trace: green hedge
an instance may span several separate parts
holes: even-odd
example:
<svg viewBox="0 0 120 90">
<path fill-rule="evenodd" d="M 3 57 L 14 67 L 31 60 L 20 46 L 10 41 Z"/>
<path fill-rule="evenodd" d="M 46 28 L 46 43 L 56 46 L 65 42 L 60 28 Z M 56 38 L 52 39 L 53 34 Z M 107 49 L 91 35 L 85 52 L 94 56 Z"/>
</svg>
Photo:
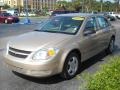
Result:
<svg viewBox="0 0 120 90">
<path fill-rule="evenodd" d="M 120 90 L 120 57 L 115 57 L 111 58 L 111 59 L 109 63 L 102 66 L 102 69 L 95 74 L 90 78 L 87 86 L 87 90 Z"/>
</svg>

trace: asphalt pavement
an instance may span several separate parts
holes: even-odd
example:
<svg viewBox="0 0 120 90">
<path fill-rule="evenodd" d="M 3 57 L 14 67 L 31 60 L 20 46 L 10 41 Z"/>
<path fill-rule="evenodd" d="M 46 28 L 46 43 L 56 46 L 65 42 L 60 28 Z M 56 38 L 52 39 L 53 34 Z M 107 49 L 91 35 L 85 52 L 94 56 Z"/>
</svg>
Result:
<svg viewBox="0 0 120 90">
<path fill-rule="evenodd" d="M 81 86 L 82 88 L 82 83 L 85 82 L 84 77 L 83 79 L 82 74 L 88 73 L 92 74 L 96 72 L 96 71 L 100 69 L 99 66 L 100 65 L 108 62 L 109 58 L 110 58 L 116 55 L 120 55 L 120 21 L 114 21 L 116 22 L 112 22 L 112 23 L 115 27 L 117 30 L 116 44 L 114 54 L 112 55 L 106 55 L 104 51 L 92 58 L 86 61 L 82 64 L 82 67 L 80 71 L 79 72 L 79 76 L 82 76 L 79 78 L 74 78 L 70 80 L 64 80 L 57 75 L 51 77 L 45 78 L 34 78 L 26 76 L 13 72 L 7 68 L 4 62 L 4 60 L 3 53 L 5 48 L 6 42 L 15 36 L 23 33 L 30 32 L 35 29 L 36 26 L 38 26 L 37 24 L 27 25 L 22 25 L 16 24 L 8 25 L 4 24 L 0 25 L 0 90 L 78 90 Z"/>
</svg>

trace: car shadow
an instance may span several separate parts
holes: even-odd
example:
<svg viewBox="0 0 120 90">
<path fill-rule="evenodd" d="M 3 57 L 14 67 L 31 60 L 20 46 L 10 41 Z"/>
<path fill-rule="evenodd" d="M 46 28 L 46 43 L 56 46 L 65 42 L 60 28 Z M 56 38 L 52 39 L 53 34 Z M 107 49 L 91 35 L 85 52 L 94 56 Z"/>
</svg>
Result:
<svg viewBox="0 0 120 90">
<path fill-rule="evenodd" d="M 115 47 L 115 51 L 114 51 L 113 55 L 120 55 L 120 47 L 116 45 Z"/>
<path fill-rule="evenodd" d="M 105 53 L 107 52 L 103 51 L 101 52 L 93 57 L 83 62 L 81 67 L 79 71 L 79 73 L 83 72 L 86 68 L 87 69 L 93 65 L 99 62 L 105 61 L 103 59 L 107 56 L 109 55 Z M 111 53 L 110 56 L 114 56 L 120 54 L 120 46 L 119 48 L 116 44 L 115 47 L 115 49 L 112 55 Z"/>
<path fill-rule="evenodd" d="M 54 84 L 65 81 L 65 79 L 61 78 L 60 75 L 55 75 L 50 77 L 42 78 L 36 78 L 24 75 L 21 74 L 13 71 L 14 74 L 20 77 L 29 81 L 41 84 Z M 107 56 L 109 56 L 104 52 L 106 51 L 102 51 L 102 52 L 95 56 L 83 62 L 81 67 L 79 71 L 79 74 L 83 72 L 85 70 L 97 63 L 100 62 L 105 61 L 103 59 Z M 115 50 L 113 54 L 113 55 L 119 53 L 120 53 L 120 48 L 117 46 L 115 46 Z"/>
<path fill-rule="evenodd" d="M 58 75 L 55 75 L 50 77 L 46 77 L 38 78 L 27 76 L 14 71 L 12 71 L 14 74 L 20 77 L 29 81 L 41 84 L 55 84 L 63 81 L 65 80 Z"/>
<path fill-rule="evenodd" d="M 78 73 L 80 74 L 81 73 L 85 70 L 89 68 L 99 62 L 103 62 L 104 60 L 103 59 L 108 55 L 104 52 L 106 51 L 103 51 L 101 52 L 93 57 L 92 57 L 89 59 L 83 62 L 82 63 L 80 69 Z"/>
</svg>

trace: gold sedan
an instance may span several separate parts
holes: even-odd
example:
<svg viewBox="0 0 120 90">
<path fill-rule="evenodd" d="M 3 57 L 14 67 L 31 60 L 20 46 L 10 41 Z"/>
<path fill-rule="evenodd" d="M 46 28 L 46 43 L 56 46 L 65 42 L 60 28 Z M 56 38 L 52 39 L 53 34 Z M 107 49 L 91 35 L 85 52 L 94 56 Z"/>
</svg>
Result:
<svg viewBox="0 0 120 90">
<path fill-rule="evenodd" d="M 107 19 L 100 15 L 73 13 L 75 14 L 71 14 L 59 15 L 51 18 L 42 25 L 37 29 L 32 32 L 23 34 L 18 36 L 12 40 L 9 41 L 7 45 L 7 49 L 5 55 L 4 55 L 6 59 L 5 61 L 9 68 L 15 71 L 25 75 L 36 77 L 46 77 L 57 74 L 60 74 L 63 78 L 68 79 L 72 78 L 77 75 L 78 70 L 81 65 L 81 61 L 82 62 L 104 50 L 108 53 L 112 53 L 114 49 L 115 37 L 116 32 L 114 28 Z"/>
</svg>

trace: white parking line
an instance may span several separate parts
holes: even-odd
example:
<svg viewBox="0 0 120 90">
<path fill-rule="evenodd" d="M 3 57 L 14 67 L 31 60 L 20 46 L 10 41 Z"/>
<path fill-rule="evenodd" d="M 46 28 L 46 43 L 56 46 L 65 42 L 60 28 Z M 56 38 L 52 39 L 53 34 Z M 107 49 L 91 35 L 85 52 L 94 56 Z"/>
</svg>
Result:
<svg viewBox="0 0 120 90">
<path fill-rule="evenodd" d="M 10 37 L 0 38 L 0 51 L 4 50 L 6 47 L 7 42 L 16 36 L 12 36 Z"/>
<path fill-rule="evenodd" d="M 2 48 L 1 47 L 0 51 L 4 51 L 6 49 Z"/>
</svg>

